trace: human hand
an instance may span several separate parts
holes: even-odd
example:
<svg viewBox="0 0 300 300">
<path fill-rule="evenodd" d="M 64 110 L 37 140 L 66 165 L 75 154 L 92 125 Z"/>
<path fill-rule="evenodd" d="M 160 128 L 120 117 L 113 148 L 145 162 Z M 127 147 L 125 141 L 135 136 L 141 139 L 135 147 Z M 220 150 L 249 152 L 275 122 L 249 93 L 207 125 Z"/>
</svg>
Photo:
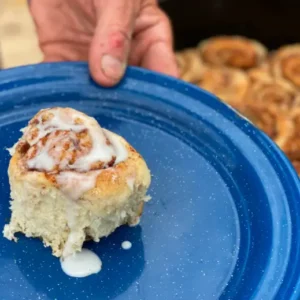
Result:
<svg viewBox="0 0 300 300">
<path fill-rule="evenodd" d="M 159 8 L 155 0 L 31 0 L 30 9 L 35 22 L 41 48 L 45 56 L 45 61 L 67 61 L 88 60 L 92 77 L 99 83 L 105 86 L 113 86 L 123 77 L 127 64 L 140 66 L 177 77 L 177 66 L 172 47 L 172 36 L 170 23 L 167 17 Z"/>
</svg>

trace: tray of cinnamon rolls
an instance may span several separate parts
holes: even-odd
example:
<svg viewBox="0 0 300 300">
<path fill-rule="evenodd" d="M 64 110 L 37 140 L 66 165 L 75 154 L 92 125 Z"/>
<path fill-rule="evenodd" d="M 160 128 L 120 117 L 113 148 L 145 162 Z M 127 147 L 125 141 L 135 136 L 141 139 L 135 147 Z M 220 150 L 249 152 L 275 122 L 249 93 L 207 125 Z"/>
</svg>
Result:
<svg viewBox="0 0 300 300">
<path fill-rule="evenodd" d="M 300 44 L 285 45 L 274 51 L 269 51 L 262 43 L 240 36 L 216 36 L 201 42 L 194 48 L 189 48 L 176 53 L 180 74 L 180 78 L 214 94 L 222 101 L 229 105 L 246 117 L 269 136 L 286 154 L 300 175 L 300 48 Z"/>
</svg>

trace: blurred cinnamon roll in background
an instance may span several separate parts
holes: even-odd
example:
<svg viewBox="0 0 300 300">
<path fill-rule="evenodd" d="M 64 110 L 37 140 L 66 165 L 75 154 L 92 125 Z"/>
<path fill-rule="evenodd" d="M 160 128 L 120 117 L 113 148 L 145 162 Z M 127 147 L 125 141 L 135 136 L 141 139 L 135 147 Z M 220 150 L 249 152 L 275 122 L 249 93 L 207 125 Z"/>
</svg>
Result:
<svg viewBox="0 0 300 300">
<path fill-rule="evenodd" d="M 292 164 L 298 174 L 300 174 L 300 160 L 294 160 L 293 159 Z"/>
<path fill-rule="evenodd" d="M 264 82 L 270 82 L 274 81 L 274 79 L 271 73 L 271 69 L 270 64 L 268 60 L 267 60 L 258 67 L 252 68 L 248 70 L 247 69 L 247 74 L 251 83 L 259 82 L 263 81 Z"/>
<path fill-rule="evenodd" d="M 40 237 L 46 246 L 51 246 L 54 255 L 66 257 L 80 251 L 85 240 L 90 238 L 97 242 L 102 237 L 107 236 L 122 224 L 136 224 L 142 212 L 147 190 L 150 183 L 150 174 L 146 164 L 142 157 L 121 137 L 100 127 L 95 119 L 70 108 L 53 108 L 40 111 L 29 123 L 25 129 L 22 137 L 10 151 L 12 156 L 9 166 L 9 177 L 12 197 L 11 206 L 12 214 L 10 222 L 4 229 L 4 237 L 15 240 L 15 232 L 22 232 L 28 237 Z"/>
<path fill-rule="evenodd" d="M 298 102 L 299 98 L 297 94 L 294 89 L 293 89 L 287 84 L 283 81 L 278 80 L 276 81 L 270 78 L 269 81 L 267 76 L 261 76 L 264 78 L 260 78 L 250 85 L 245 98 L 244 101 L 248 103 L 262 105 L 272 106 L 276 109 L 290 109 L 295 106 Z"/>
<path fill-rule="evenodd" d="M 181 69 L 181 79 L 191 82 L 214 94 L 223 101 L 230 105 L 250 120 L 276 142 L 291 160 L 300 176 L 300 137 L 298 133 L 300 129 L 300 44 L 290 45 L 282 47 L 276 51 L 269 52 L 260 42 L 239 36 L 219 36 L 200 42 L 196 48 L 187 50 L 177 53 L 178 63 Z M 186 53 L 189 53 L 189 60 L 185 60 Z"/>
<path fill-rule="evenodd" d="M 294 125 L 284 112 L 278 111 L 275 107 L 271 105 L 267 105 L 251 103 L 239 103 L 241 104 L 233 106 L 233 107 L 252 122 L 260 129 L 266 133 L 270 138 L 274 140 L 279 147 L 281 147 L 288 141 L 292 134 L 294 129 Z"/>
<path fill-rule="evenodd" d="M 202 77 L 205 69 L 204 65 L 197 50 L 193 49 L 188 49 L 176 54 L 176 58 L 179 70 L 180 77 L 181 79 L 191 83 L 195 83 L 199 81 Z"/>
<path fill-rule="evenodd" d="M 296 88 L 300 90 L 300 44 L 296 44 L 292 45 L 289 45 L 282 47 L 275 52 L 272 58 L 272 71 L 275 78 L 283 79 L 285 80 Z"/>
<path fill-rule="evenodd" d="M 222 100 L 228 104 L 232 105 L 241 101 L 244 97 L 247 91 L 249 84 L 248 78 L 244 72 L 239 70 L 228 68 L 208 68 L 204 73 L 201 80 L 198 82 L 198 86 L 214 94 Z"/>
<path fill-rule="evenodd" d="M 266 58 L 267 52 L 266 48 L 261 44 L 259 42 L 242 37 L 238 36 L 221 36 L 217 37 L 214 37 L 200 43 L 198 47 L 202 57 L 203 61 L 208 64 L 215 66 L 224 66 L 245 69 L 253 68 L 259 66 L 264 60 Z"/>
<path fill-rule="evenodd" d="M 300 107 L 297 107 L 290 112 L 290 116 L 289 116 L 291 120 L 294 125 L 294 129 L 291 134 L 288 140 L 286 140 L 284 144 L 283 143 L 282 148 L 289 158 L 293 161 L 300 161 L 300 111 Z"/>
</svg>

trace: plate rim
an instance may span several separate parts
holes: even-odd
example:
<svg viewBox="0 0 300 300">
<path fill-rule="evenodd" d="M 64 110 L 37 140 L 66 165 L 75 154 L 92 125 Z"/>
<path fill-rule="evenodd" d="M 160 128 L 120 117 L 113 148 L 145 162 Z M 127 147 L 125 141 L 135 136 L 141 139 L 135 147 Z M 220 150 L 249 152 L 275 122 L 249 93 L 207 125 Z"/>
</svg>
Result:
<svg viewBox="0 0 300 300">
<path fill-rule="evenodd" d="M 294 195 L 294 199 L 296 194 L 300 197 L 300 182 L 297 174 L 290 162 L 286 156 L 272 140 L 241 115 L 229 106 L 222 102 L 215 96 L 209 92 L 195 86 L 172 77 L 137 67 L 128 67 L 125 76 L 117 86 L 122 85 L 126 80 L 131 78 L 140 80 L 144 78 L 151 82 L 162 86 L 166 84 L 170 84 L 176 90 L 181 93 L 189 93 L 189 96 L 193 95 L 194 100 L 201 102 L 200 97 L 195 97 L 196 95 L 205 94 L 209 97 L 218 101 L 214 104 L 220 108 L 219 113 L 230 122 L 232 122 L 262 150 L 267 148 L 272 152 L 273 160 L 280 162 L 280 170 L 278 170 L 278 166 L 274 167 L 281 183 L 283 176 L 288 174 L 290 178 L 289 183 L 290 187 L 293 187 Z M 44 63 L 24 66 L 3 70 L 0 73 L 0 95 L 1 93 L 1 83 L 5 82 L 11 84 L 16 75 L 24 76 L 24 71 L 31 69 L 44 68 L 50 68 L 59 66 L 69 68 L 83 68 L 87 69 L 87 63 L 83 62 L 59 62 L 55 63 Z M 296 289 L 296 293 L 292 294 L 293 298 L 290 299 L 297 299 L 300 295 L 300 279 L 299 275 L 293 288 Z M 300 249 L 296 249 L 298 254 L 298 265 L 299 263 Z M 290 263 L 290 257 L 285 270 L 286 273 Z M 291 239 L 292 244 L 295 239 L 294 234 L 292 234 Z M 288 203 L 289 209 L 291 204 L 291 199 Z M 298 203 L 293 203 L 300 205 L 300 199 L 298 199 Z M 245 131 L 245 127 L 252 129 Z M 278 291 L 283 287 L 280 284 Z M 293 223 L 291 225 L 294 229 L 295 227 Z M 284 281 L 286 278 L 286 274 L 283 279 Z M 300 234 L 299 233 L 298 238 L 299 240 Z"/>
</svg>

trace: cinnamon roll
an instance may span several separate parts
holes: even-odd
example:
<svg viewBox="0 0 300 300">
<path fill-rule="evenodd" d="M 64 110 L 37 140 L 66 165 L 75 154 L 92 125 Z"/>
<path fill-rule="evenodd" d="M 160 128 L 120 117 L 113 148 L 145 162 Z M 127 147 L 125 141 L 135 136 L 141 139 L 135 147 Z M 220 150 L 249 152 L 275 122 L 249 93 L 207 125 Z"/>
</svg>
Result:
<svg viewBox="0 0 300 300">
<path fill-rule="evenodd" d="M 242 71 L 234 69 L 226 68 L 210 68 L 205 71 L 203 75 L 202 79 L 198 84 L 198 86 L 214 94 L 222 100 L 228 104 L 232 105 L 241 101 L 244 97 L 247 91 L 249 85 L 249 81 L 247 75 Z"/>
<path fill-rule="evenodd" d="M 299 98 L 297 95 L 296 91 L 283 81 L 281 80 L 275 80 L 266 74 L 260 73 L 259 78 L 257 73 L 254 82 L 252 76 L 252 84 L 250 84 L 244 100 L 245 102 L 250 103 L 263 104 L 277 107 L 279 109 L 290 109 L 294 106 L 299 102 Z"/>
<path fill-rule="evenodd" d="M 276 78 L 283 79 L 298 89 L 300 89 L 300 44 L 296 44 L 294 45 L 289 45 L 282 47 L 275 52 L 272 58 L 272 66 L 271 64 L 273 74 Z"/>
<path fill-rule="evenodd" d="M 271 73 L 270 63 L 267 61 L 263 63 L 262 64 L 262 65 L 258 67 L 249 69 L 247 72 L 247 74 L 249 78 L 252 83 L 264 81 L 262 82 L 272 82 L 274 79 Z"/>
<path fill-rule="evenodd" d="M 266 58 L 267 52 L 266 48 L 258 42 L 244 37 L 236 36 L 221 36 L 217 37 L 214 37 L 200 43 L 199 48 L 203 61 L 211 65 L 218 66 L 224 66 L 238 68 L 247 69 L 259 66 L 264 60 Z"/>
<path fill-rule="evenodd" d="M 289 139 L 286 140 L 282 147 L 283 150 L 292 161 L 300 160 L 300 107 L 296 107 L 290 114 L 291 122 L 293 122 L 294 129 L 290 135 Z"/>
<path fill-rule="evenodd" d="M 186 49 L 186 50 L 176 53 L 176 58 L 179 70 L 180 78 L 185 81 L 192 83 L 195 83 L 199 81 L 202 77 L 203 73 L 205 69 L 204 65 L 197 50 L 195 49 Z"/>
<path fill-rule="evenodd" d="M 95 119 L 70 108 L 53 108 L 40 111 L 29 123 L 22 137 L 11 150 L 12 157 L 10 162 L 8 171 L 11 190 L 11 209 L 12 213 L 10 223 L 4 227 L 4 236 L 11 240 L 16 240 L 15 233 L 22 232 L 28 237 L 40 237 L 46 246 L 51 246 L 54 256 L 65 257 L 81 250 L 83 244 L 86 239 L 97 241 L 102 237 L 107 236 L 122 224 L 133 224 L 137 222 L 142 212 L 146 193 L 150 183 L 150 173 L 144 160 L 122 137 L 100 127 Z"/>
<path fill-rule="evenodd" d="M 300 176 L 300 160 L 296 160 L 292 161 L 292 164 L 299 176 Z"/>
<path fill-rule="evenodd" d="M 285 112 L 279 110 L 275 107 L 271 105 L 265 105 L 254 103 L 241 103 L 238 105 L 232 106 L 236 109 L 244 116 L 250 120 L 255 125 L 261 130 L 267 134 L 279 147 L 283 147 L 290 138 L 293 132 L 294 128 L 293 124 Z"/>
</svg>

